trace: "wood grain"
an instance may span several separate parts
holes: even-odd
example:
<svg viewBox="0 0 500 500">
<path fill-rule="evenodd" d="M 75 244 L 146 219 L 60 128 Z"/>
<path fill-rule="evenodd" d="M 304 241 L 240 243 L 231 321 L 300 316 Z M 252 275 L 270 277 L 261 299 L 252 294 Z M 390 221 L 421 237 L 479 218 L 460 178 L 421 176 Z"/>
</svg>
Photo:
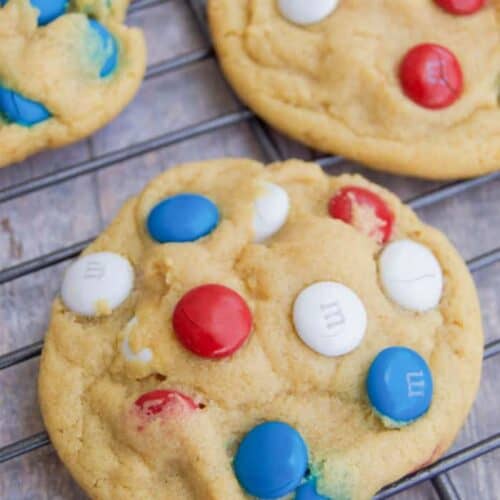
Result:
<svg viewBox="0 0 500 500">
<path fill-rule="evenodd" d="M 147 181 L 164 169 L 184 161 L 225 156 L 246 156 L 266 160 L 248 122 L 240 124 L 189 140 L 31 194 L 0 205 L 0 268 L 5 268 L 96 235 L 112 218 L 124 200 L 141 189 Z M 62 150 L 42 153 L 23 163 L 0 170 L 0 189 L 54 171 L 84 160 L 238 109 L 239 105 L 225 84 L 214 61 L 208 60 L 146 81 L 132 104 L 117 119 L 91 138 Z M 500 246 L 500 180 L 419 211 L 422 218 L 444 230 L 467 259 Z M 59 288 L 62 272 L 68 263 L 64 263 L 0 286 L 0 354 L 43 338 L 48 318 L 48 306 Z M 78 500 L 86 498 L 69 476 L 50 446 L 0 466 L 0 498 L 9 500 L 48 499 Z M 150 48 L 149 62 L 153 63 L 206 46 L 185 0 L 167 0 L 160 5 L 131 15 L 128 21 L 144 28 Z M 42 430 L 35 385 L 39 361 L 35 359 L 0 373 L 0 446 Z M 500 376 L 500 359 L 492 358 L 485 365 L 483 381 L 476 405 L 455 447 L 462 447 L 499 430 L 500 399 L 496 383 Z M 450 475 L 463 499 L 496 499 L 500 490 L 500 453 L 496 452 L 471 464 L 459 468 Z M 487 340 L 498 338 L 500 302 L 500 263 L 475 274 L 482 304 Z M 333 174 L 341 172 L 359 172 L 388 187 L 406 199 L 435 188 L 438 184 L 376 173 L 346 161 L 326 170 Z M 283 157 L 315 158 L 317 154 L 273 132 L 274 141 Z M 400 499 L 437 499 L 430 482 L 394 497 Z"/>
</svg>

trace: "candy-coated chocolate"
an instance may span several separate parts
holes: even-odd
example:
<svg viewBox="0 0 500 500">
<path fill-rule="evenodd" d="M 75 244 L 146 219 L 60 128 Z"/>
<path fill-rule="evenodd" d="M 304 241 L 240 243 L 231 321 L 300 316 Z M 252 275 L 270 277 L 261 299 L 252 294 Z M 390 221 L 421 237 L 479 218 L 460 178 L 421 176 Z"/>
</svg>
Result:
<svg viewBox="0 0 500 500">
<path fill-rule="evenodd" d="M 391 243 L 385 247 L 379 259 L 379 274 L 382 285 L 387 295 L 395 302 L 403 308 L 419 312 L 425 312 L 438 306 L 443 292 L 443 274 L 440 264 L 432 252 L 426 246 L 411 240 L 405 239 Z"/>
<path fill-rule="evenodd" d="M 329 212 L 332 217 L 343 221 L 352 225 L 380 243 L 385 243 L 391 238 L 394 221 L 394 214 L 382 198 L 370 190 L 356 186 L 347 186 L 340 189 L 338 193 L 332 197 L 329 203 Z"/>
<path fill-rule="evenodd" d="M 135 405 L 140 409 L 141 413 L 145 416 L 151 417 L 166 411 L 174 411 L 175 409 L 194 410 L 199 408 L 191 398 L 180 392 L 175 390 L 155 390 L 144 394 L 135 401 Z"/>
<path fill-rule="evenodd" d="M 400 427 L 410 423 L 424 415 L 431 405 L 433 392 L 433 382 L 430 370 L 425 360 L 414 350 L 404 347 L 390 347 L 379 353 L 370 367 L 367 379 L 367 390 L 369 399 L 376 412 L 382 417 L 386 426 L 391 427 Z"/>
<path fill-rule="evenodd" d="M 453 104 L 462 94 L 463 86 L 463 77 L 460 64 L 453 53 L 446 48 L 435 44 L 422 44 L 411 49 L 405 56 L 400 67 L 400 81 L 405 94 L 416 103 L 426 108 L 433 109 L 445 108 Z"/>
<path fill-rule="evenodd" d="M 313 478 L 306 483 L 300 486 L 296 491 L 295 500 L 330 500 L 330 498 L 319 494 L 317 491 L 317 482 L 315 478 Z"/>
<path fill-rule="evenodd" d="M 306 444 L 300 434 L 291 426 L 282 422 L 273 421 L 263 423 L 253 428 L 243 439 L 238 449 L 234 462 L 234 468 L 238 480 L 247 493 L 259 498 L 272 499 L 279 498 L 292 492 L 301 482 L 307 469 L 308 461 L 308 452 Z"/>
<path fill-rule="evenodd" d="M 39 11 L 38 24 L 41 26 L 45 25 L 51 22 L 65 13 L 67 9 L 68 4 L 68 0 L 30 0 L 31 4 L 35 8 Z M 5 6 L 9 0 L 0 0 L 0 5 Z"/>
<path fill-rule="evenodd" d="M 367 323 L 367 316 L 365 308 L 358 296 L 349 288 L 342 284 L 333 282 L 318 282 L 302 290 L 295 301 L 293 308 L 293 320 L 296 331 L 303 342 L 316 352 L 325 356 L 338 356 L 346 354 L 359 346 L 365 334 Z"/>
<path fill-rule="evenodd" d="M 85 255 L 79 258 L 69 266 L 65 273 L 61 289 L 61 296 L 65 305 L 75 313 L 87 316 L 93 316 L 108 312 L 114 309 L 124 302 L 131 292 L 134 284 L 134 272 L 128 260 L 117 254 L 110 252 L 99 252 Z"/>
<path fill-rule="evenodd" d="M 237 293 L 231 289 L 217 284 L 206 284 L 193 289 L 184 295 L 175 308 L 173 316 L 173 326 L 176 334 L 181 343 L 189 350 L 199 356 L 209 358 L 220 358 L 229 356 L 241 347 L 248 337 L 252 327 L 252 315 L 244 299 Z"/>
<path fill-rule="evenodd" d="M 445 10 L 453 14 L 458 15 L 469 15 L 474 13 L 478 11 L 485 6 L 485 0 L 435 0 L 437 4 Z"/>
<path fill-rule="evenodd" d="M 51 114 L 41 103 L 31 100 L 12 90 L 2 86 L 0 86 L 0 113 L 4 115 L 8 120 L 17 124 L 25 126 L 32 126 L 42 122 L 50 118 Z"/>
<path fill-rule="evenodd" d="M 283 188 L 273 183 L 266 182 L 263 187 L 263 191 L 254 202 L 254 218 L 253 222 L 254 234 L 254 241 L 260 243 L 277 233 L 285 223 L 288 216 L 290 205 L 288 194 Z"/>
<path fill-rule="evenodd" d="M 96 20 L 90 19 L 89 22 L 90 26 L 99 37 L 100 39 L 101 50 L 104 55 L 104 60 L 99 73 L 101 78 L 104 78 L 110 75 L 115 69 L 118 63 L 119 51 L 118 45 L 113 35 L 108 31 L 109 30 Z"/>
<path fill-rule="evenodd" d="M 147 226 L 149 233 L 153 239 L 160 243 L 190 242 L 195 241 L 212 232 L 217 226 L 219 222 L 219 211 L 216 205 L 209 199 L 199 194 L 183 193 L 167 198 L 156 205 L 151 211 L 147 220 Z"/>
<path fill-rule="evenodd" d="M 281 13 L 284 18 L 293 23 L 300 25 L 308 25 L 317 23 L 322 21 L 330 15 L 338 6 L 339 0 L 278 0 L 278 6 Z"/>
<path fill-rule="evenodd" d="M 136 352 L 133 351 L 129 343 L 129 336 L 136 326 L 139 324 L 137 318 L 134 316 L 128 323 L 125 328 L 124 335 L 121 345 L 121 350 L 124 357 L 128 362 L 149 363 L 153 357 L 153 351 L 149 348 L 144 348 Z"/>
</svg>

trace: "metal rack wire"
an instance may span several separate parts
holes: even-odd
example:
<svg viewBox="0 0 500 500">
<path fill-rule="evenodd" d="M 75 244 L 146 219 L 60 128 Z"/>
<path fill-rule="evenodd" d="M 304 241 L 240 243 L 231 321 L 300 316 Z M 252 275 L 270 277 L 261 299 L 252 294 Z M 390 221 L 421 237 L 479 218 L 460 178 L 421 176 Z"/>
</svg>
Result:
<svg viewBox="0 0 500 500">
<path fill-rule="evenodd" d="M 0 204 L 42 189 L 94 172 L 113 166 L 130 159 L 192 138 L 243 122 L 248 122 L 264 154 L 269 161 L 285 159 L 265 125 L 260 122 L 250 110 L 243 107 L 238 111 L 229 113 L 177 130 L 171 131 L 148 140 L 72 165 L 51 173 L 0 189 Z M 434 464 L 384 489 L 375 496 L 377 500 L 384 499 L 430 479 L 439 498 L 445 500 L 456 500 L 460 498 L 455 486 L 446 472 L 463 464 L 500 448 L 500 431 L 490 436 L 446 456 Z M 0 286 L 6 283 L 53 266 L 76 256 L 93 240 L 89 239 L 7 268 L 0 270 Z M 450 183 L 406 201 L 414 209 L 425 207 L 458 195 L 468 190 L 500 178 L 500 171 L 479 178 Z M 206 48 L 196 50 L 150 66 L 147 70 L 146 79 L 154 78 L 215 57 L 210 45 Z M 44 431 L 0 448 L 0 464 L 50 444 L 48 436 Z M 0 356 L 0 371 L 39 356 L 44 342 L 40 341 Z M 474 272 L 500 261 L 500 247 L 471 259 L 468 263 L 469 269 Z M 197 21 L 200 29 L 209 43 L 209 36 L 204 11 L 204 0 L 185 0 Z M 156 6 L 172 0 L 135 0 L 128 11 L 135 12 Z M 500 338 L 485 345 L 484 360 L 500 354 Z M 343 160 L 337 156 L 325 156 L 315 160 L 323 167 L 330 167 Z"/>
</svg>

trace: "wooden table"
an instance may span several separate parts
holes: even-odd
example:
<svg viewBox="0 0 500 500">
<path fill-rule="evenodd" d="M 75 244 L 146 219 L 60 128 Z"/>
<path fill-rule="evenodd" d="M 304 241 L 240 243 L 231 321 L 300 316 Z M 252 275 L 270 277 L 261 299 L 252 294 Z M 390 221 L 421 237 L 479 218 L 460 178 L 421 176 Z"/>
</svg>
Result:
<svg viewBox="0 0 500 500">
<path fill-rule="evenodd" d="M 256 122 L 239 112 L 243 109 L 228 89 L 213 59 L 209 57 L 209 45 L 198 27 L 187 0 L 137 0 L 128 22 L 144 28 L 149 45 L 149 64 L 153 65 L 177 56 L 194 52 L 194 61 L 175 71 L 161 71 L 169 68 L 156 66 L 133 102 L 119 118 L 89 139 L 62 150 L 40 154 L 23 163 L 0 171 L 0 191 L 42 176 L 54 176 L 69 167 L 162 135 L 161 148 L 151 151 L 152 144 L 145 142 L 147 153 L 24 195 L 0 204 L 0 269 L 6 269 L 95 236 L 111 220 L 123 201 L 140 190 L 149 179 L 171 166 L 185 161 L 233 155 L 268 160 L 255 135 Z M 445 231 L 467 260 L 500 247 L 500 181 L 497 179 L 417 210 L 423 219 Z M 49 304 L 58 290 L 62 272 L 69 262 L 65 261 L 0 285 L 0 355 L 43 338 L 48 319 Z M 80 499 L 86 497 L 72 480 L 49 445 L 0 466 L 0 498 L 8 500 L 35 499 Z M 0 447 L 44 430 L 37 404 L 36 383 L 39 360 L 35 358 L 0 372 Z M 496 383 L 500 378 L 500 356 L 485 361 L 482 385 L 475 407 L 455 445 L 457 449 L 498 432 L 500 425 L 500 397 Z M 449 476 L 462 499 L 500 499 L 500 454 L 498 450 L 450 472 Z M 500 262 L 474 273 L 480 293 L 487 341 L 497 339 L 500 305 Z M 326 168 L 330 173 L 359 172 L 395 191 L 405 200 L 436 189 L 439 184 L 374 173 L 348 161 Z M 178 142 L 172 132 L 208 120 L 208 130 L 212 119 L 229 113 L 231 125 Z M 272 132 L 279 154 L 310 159 L 318 157 L 315 153 Z M 431 483 L 427 482 L 396 496 L 400 499 L 429 499 L 438 497 Z"/>
</svg>

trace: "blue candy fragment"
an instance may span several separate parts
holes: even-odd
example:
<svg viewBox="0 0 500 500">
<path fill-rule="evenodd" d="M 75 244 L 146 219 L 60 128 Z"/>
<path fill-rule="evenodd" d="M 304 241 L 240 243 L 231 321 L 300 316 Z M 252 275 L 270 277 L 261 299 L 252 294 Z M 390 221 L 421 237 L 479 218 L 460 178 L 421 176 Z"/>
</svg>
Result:
<svg viewBox="0 0 500 500">
<path fill-rule="evenodd" d="M 209 199 L 199 194 L 183 193 L 168 198 L 157 204 L 150 213 L 147 219 L 147 228 L 152 238 L 160 243 L 185 242 L 192 242 L 210 233 L 215 229 L 219 222 L 219 212 L 217 206 Z"/>
<path fill-rule="evenodd" d="M 68 5 L 68 0 L 30 0 L 33 7 L 39 11 L 38 24 L 41 26 L 45 25 L 51 22 L 65 13 Z M 4 6 L 9 0 L 0 0 L 0 5 Z"/>
<path fill-rule="evenodd" d="M 293 492 L 301 482 L 307 469 L 308 459 L 308 452 L 306 444 L 299 433 L 288 424 L 280 422 L 266 422 L 255 427 L 245 436 L 238 449 L 234 462 L 235 473 L 242 487 L 250 494 L 259 498 L 270 499 L 278 498 Z"/>
<path fill-rule="evenodd" d="M 31 100 L 12 90 L 2 86 L 0 86 L 0 113 L 4 115 L 9 121 L 26 126 L 31 126 L 44 121 L 51 117 L 50 113 L 41 103 Z"/>
<path fill-rule="evenodd" d="M 426 362 L 418 353 L 411 349 L 403 347 L 390 347 L 379 353 L 371 365 L 367 379 L 367 390 L 369 399 L 376 412 L 385 420 L 386 425 L 393 427 L 399 427 L 409 424 L 424 415 L 431 405 L 433 392 L 433 382 L 430 370 Z"/>
<path fill-rule="evenodd" d="M 331 500 L 327 497 L 317 493 L 316 484 L 316 479 L 314 478 L 302 485 L 296 490 L 295 500 Z"/>
<path fill-rule="evenodd" d="M 111 74 L 115 69 L 117 65 L 119 56 L 119 47 L 114 37 L 102 24 L 95 20 L 90 19 L 89 22 L 91 28 L 99 35 L 101 43 L 100 51 L 105 54 L 104 62 L 100 70 L 100 77 L 104 78 Z"/>
</svg>

